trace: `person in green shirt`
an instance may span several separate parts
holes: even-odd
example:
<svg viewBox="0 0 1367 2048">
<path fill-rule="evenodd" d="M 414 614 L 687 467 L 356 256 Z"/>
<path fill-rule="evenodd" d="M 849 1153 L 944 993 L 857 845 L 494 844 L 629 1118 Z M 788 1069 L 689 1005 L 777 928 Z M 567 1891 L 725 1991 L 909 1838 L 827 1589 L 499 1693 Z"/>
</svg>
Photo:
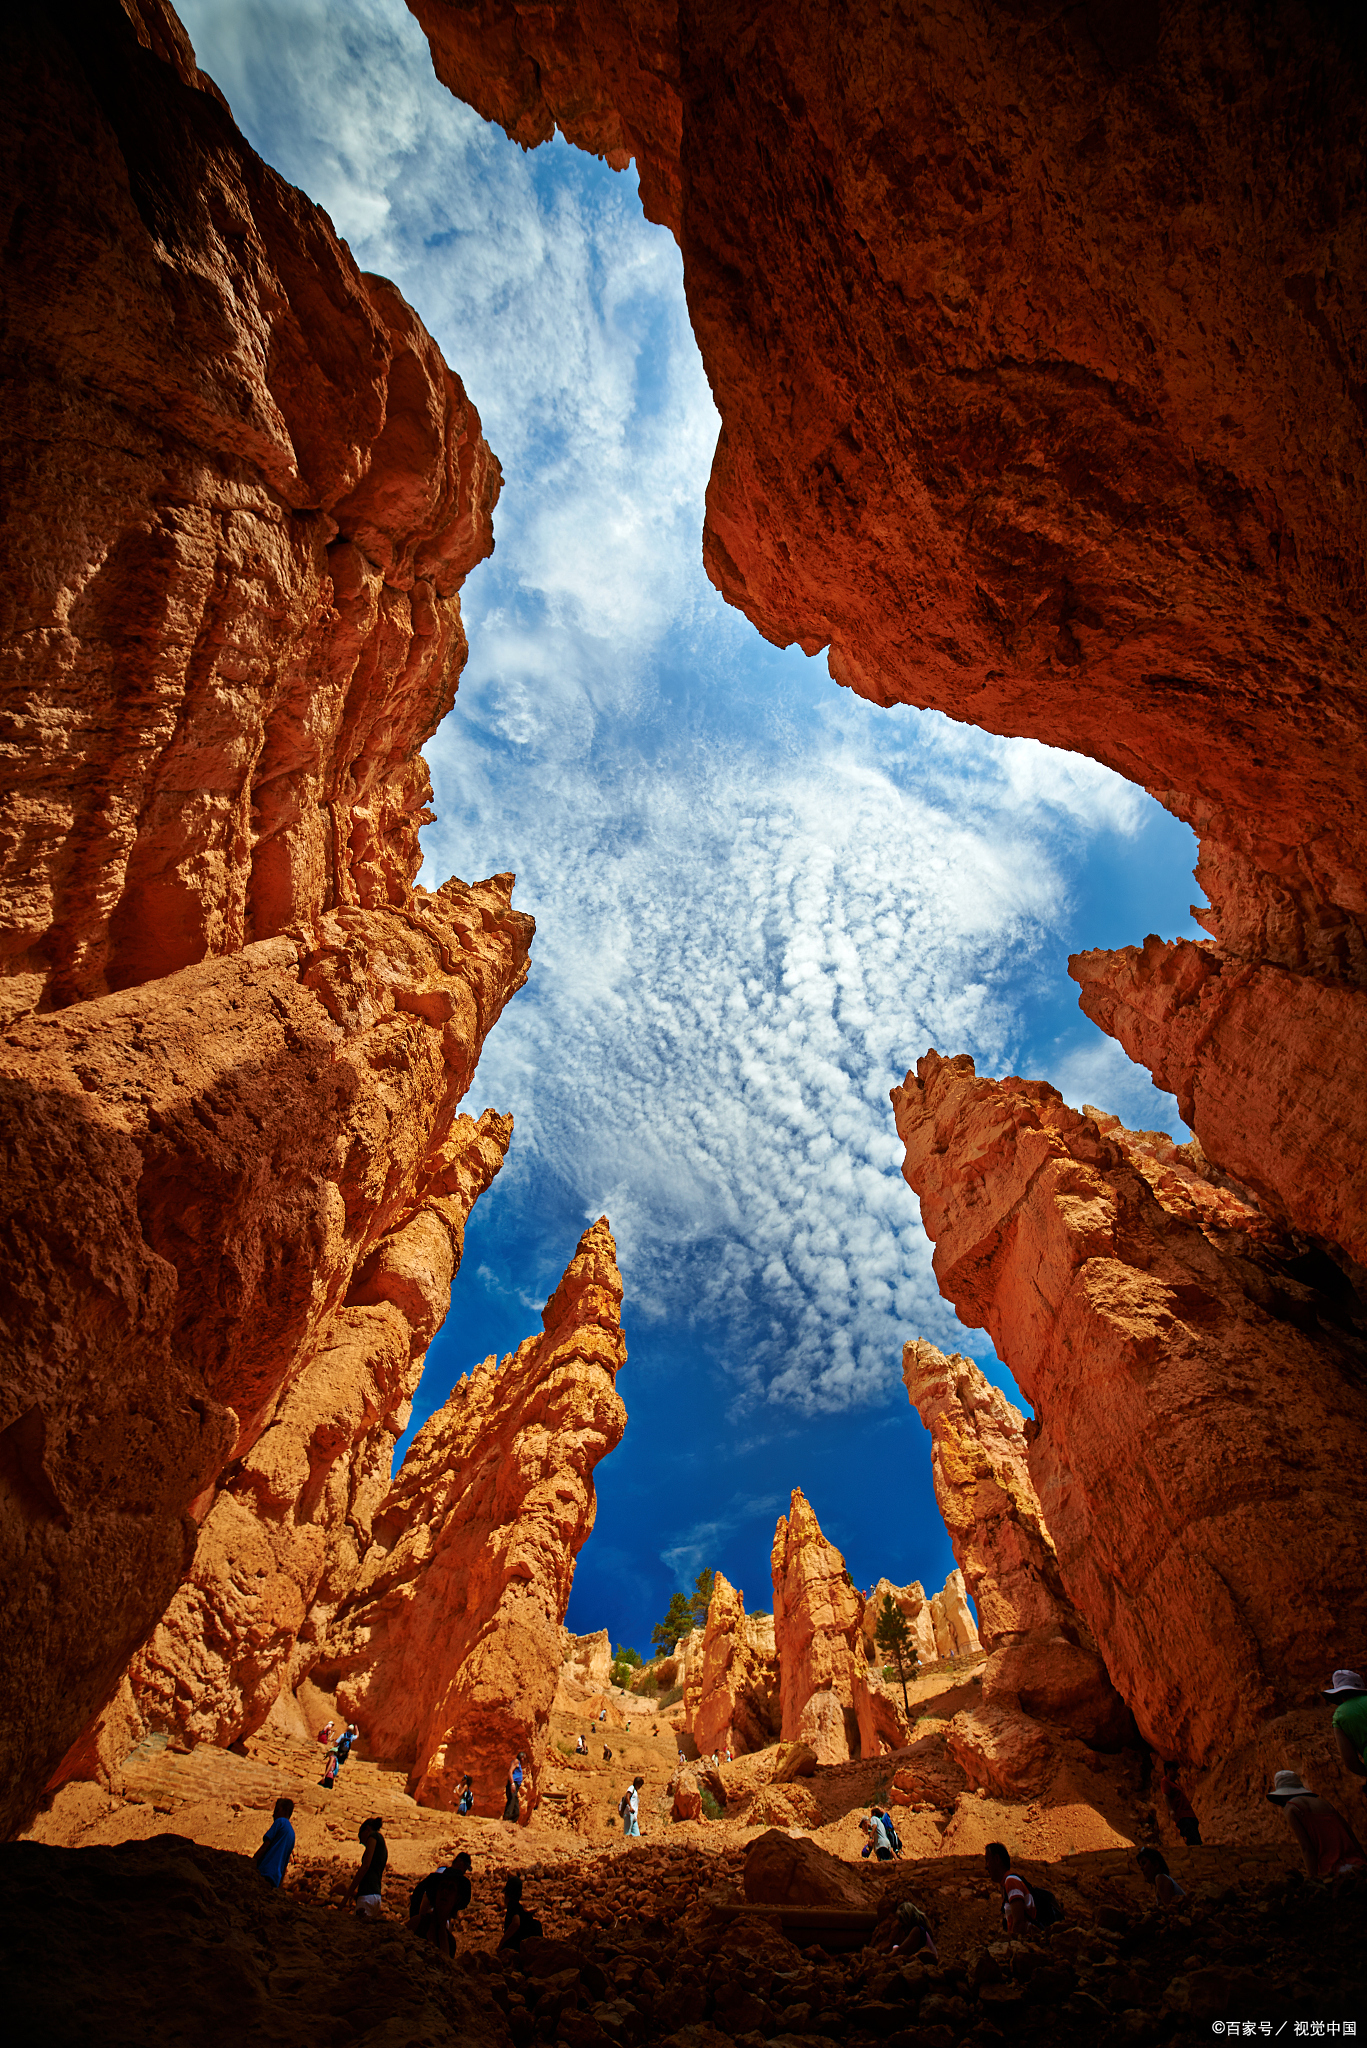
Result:
<svg viewBox="0 0 1367 2048">
<path fill-rule="evenodd" d="M 1333 1675 L 1332 1685 L 1324 1690 L 1324 1696 L 1333 1708 L 1332 1721 L 1336 1745 L 1342 1762 L 1349 1771 L 1360 1777 L 1367 1777 L 1367 1689 L 1360 1674 L 1350 1670 L 1337 1670 Z"/>
</svg>

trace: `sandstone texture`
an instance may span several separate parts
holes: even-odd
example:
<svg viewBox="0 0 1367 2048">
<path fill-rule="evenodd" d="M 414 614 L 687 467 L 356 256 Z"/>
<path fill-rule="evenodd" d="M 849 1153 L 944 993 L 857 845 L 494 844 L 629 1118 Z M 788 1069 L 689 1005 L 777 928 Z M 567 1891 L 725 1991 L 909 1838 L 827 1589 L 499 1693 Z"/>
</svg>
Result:
<svg viewBox="0 0 1367 2048">
<path fill-rule="evenodd" d="M 1213 949 L 1171 948 L 1162 962 L 1083 956 L 1085 1007 L 1194 1102 L 1195 1127 L 1212 1160 L 1270 1195 L 1303 1231 L 1361 1244 L 1362 1198 L 1339 1191 L 1361 1157 L 1367 922 L 1367 748 L 1364 743 L 1367 294 L 1363 43 L 1347 14 L 1304 3 L 1254 11 L 1234 0 L 1028 14 L 1002 0 L 896 9 L 868 0 L 833 9 L 768 0 L 739 11 L 720 0 L 590 0 L 533 9 L 516 0 L 409 0 L 447 85 L 527 146 L 561 133 L 618 167 L 635 157 L 644 209 L 679 240 L 690 312 L 722 423 L 708 494 L 703 554 L 713 581 L 773 641 L 828 651 L 833 677 L 875 701 L 925 703 L 980 726 L 1086 752 L 1151 790 L 1199 833 Z"/>
<path fill-rule="evenodd" d="M 526 1813 L 536 1807 L 575 1559 L 592 1528 L 596 1509 L 593 1468 L 621 1439 L 627 1416 L 614 1382 L 626 1356 L 620 1321 L 622 1284 L 608 1222 L 602 1218 L 587 1230 L 543 1315 L 543 1331 L 499 1363 L 491 1357 L 461 1381 L 416 1437 L 390 1492 L 373 1518 L 373 1536 L 356 1587 L 332 1621 L 314 1676 L 361 1727 L 368 1755 L 405 1769 L 421 1804 L 452 1807 L 465 1771 L 474 1778 L 477 1814 L 501 1814 L 505 1778 L 515 1751 L 527 1752 Z"/>
<path fill-rule="evenodd" d="M 919 1664 L 927 1665 L 948 1657 L 976 1655 L 981 1647 L 961 1570 L 950 1572 L 941 1591 L 928 1598 L 919 1580 L 899 1588 L 883 1577 L 865 1598 L 860 1631 L 866 1661 L 881 1667 L 887 1660 L 876 1642 L 876 1630 L 885 1597 L 891 1597 L 909 1624 Z"/>
<path fill-rule="evenodd" d="M 1305 972 L 1298 956 L 1304 948 L 1276 947 L 1274 935 L 1261 934 L 1272 960 L 1186 940 L 1166 944 L 1151 935 L 1141 947 L 1076 955 L 1068 964 L 1081 989 L 1081 1008 L 1171 1093 L 1209 1160 L 1257 1195 L 1261 1205 L 1289 1228 L 1341 1251 L 1361 1294 L 1367 1274 L 1367 1205 L 1363 1198 L 1362 1161 L 1367 1155 L 1367 988 L 1350 985 L 1343 970 L 1360 971 L 1356 957 L 1331 974 Z"/>
<path fill-rule="evenodd" d="M 956 1568 L 947 1578 L 943 1589 L 930 1600 L 930 1614 L 938 1655 L 942 1657 L 973 1656 L 982 1648 L 978 1629 L 968 1598 L 966 1584 L 962 1570 Z"/>
<path fill-rule="evenodd" d="M 585 1706 L 590 1697 L 606 1694 L 609 1690 L 612 1658 L 609 1632 L 605 1629 L 583 1636 L 576 1636 L 562 1629 L 562 1658 L 560 1675 L 557 1684 L 557 1707 L 562 1710 Z"/>
<path fill-rule="evenodd" d="M 1065 1592 L 1147 1740 L 1162 1753 L 1205 1765 L 1256 1739 L 1262 1723 L 1312 1699 L 1342 1647 L 1367 1631 L 1367 1601 L 1359 1564 L 1367 1534 L 1365 1344 L 1338 1291 L 1319 1288 L 1320 1267 L 1243 1195 L 1207 1170 L 1198 1149 L 1075 1111 L 1043 1082 L 978 1078 L 971 1059 L 929 1053 L 893 1096 L 907 1179 L 919 1196 L 941 1289 L 967 1324 L 985 1328 L 1037 1414 L 1028 1435 L 1028 1466 Z M 1056 1647 L 1040 1683 L 1044 1697 L 1065 1702 L 1077 1676 L 1072 1652 Z"/>
<path fill-rule="evenodd" d="M 419 748 L 450 704 L 465 651 L 457 591 L 488 550 L 499 472 L 461 385 L 393 286 L 361 274 L 325 215 L 250 151 L 163 0 L 31 11 L 6 39 L 0 541 L 7 570 L 0 622 L 0 1003 L 4 1146 L 0 1230 L 6 1366 L 0 1410 L 0 1827 L 11 1832 L 65 1768 L 193 1563 L 195 1580 L 138 1674 L 148 1709 L 188 1735 L 248 1726 L 290 1667 L 304 1600 L 331 1596 L 351 1569 L 426 1338 L 442 1319 L 466 1210 L 506 1146 L 506 1124 L 458 1118 L 486 1033 L 525 976 L 531 921 L 510 909 L 511 877 L 429 893 L 413 887 L 429 782 Z"/>
<path fill-rule="evenodd" d="M 729 1750 L 736 1754 L 765 1749 L 779 1736 L 781 1721 L 779 1667 L 773 1616 L 746 1616 L 743 1595 L 718 1571 L 707 1613 L 700 1672 L 694 1682 L 698 1696 L 687 1725 L 703 1757 Z"/>
<path fill-rule="evenodd" d="M 793 1491 L 789 1515 L 778 1520 L 771 1558 L 774 1599 L 774 1632 L 780 1672 L 780 1732 L 783 1743 L 808 1743 L 822 1764 L 842 1763 L 854 1757 L 876 1757 L 883 1747 L 898 1747 L 907 1734 L 904 1712 L 868 1664 L 863 1641 L 864 1600 L 852 1581 L 840 1552 L 827 1541 L 805 1496 L 799 1489 Z"/>
</svg>

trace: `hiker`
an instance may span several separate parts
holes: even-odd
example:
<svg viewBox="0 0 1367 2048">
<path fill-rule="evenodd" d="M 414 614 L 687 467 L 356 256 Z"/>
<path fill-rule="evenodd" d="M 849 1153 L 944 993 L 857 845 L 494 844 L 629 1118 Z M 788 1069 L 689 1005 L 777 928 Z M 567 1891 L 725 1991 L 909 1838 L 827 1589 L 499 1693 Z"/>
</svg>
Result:
<svg viewBox="0 0 1367 2048">
<path fill-rule="evenodd" d="M 1335 1808 L 1305 1787 L 1297 1773 L 1280 1769 L 1267 1796 L 1273 1803 L 1281 1806 L 1302 1853 L 1308 1877 L 1322 1879 L 1367 1875 L 1367 1858 L 1352 1831 Z"/>
<path fill-rule="evenodd" d="M 1177 1778 L 1177 1765 L 1175 1760 L 1165 1760 L 1160 1785 L 1175 1826 L 1187 1846 L 1201 1846 L 1201 1836 L 1197 1816 Z"/>
<path fill-rule="evenodd" d="M 457 1809 L 459 1815 L 468 1815 L 472 1810 L 474 1801 L 472 1775 L 467 1773 L 463 1778 L 462 1788 Z"/>
<path fill-rule="evenodd" d="M 640 1837 L 639 1816 L 639 1793 L 645 1783 L 644 1777 L 636 1776 L 619 1803 L 619 1814 L 623 1820 L 624 1834 L 628 1837 Z"/>
<path fill-rule="evenodd" d="M 409 1924 L 417 1936 L 428 1941 L 451 1957 L 455 1952 L 450 1923 L 457 1913 L 469 1905 L 472 1894 L 470 1875 L 472 1860 L 468 1853 L 460 1852 L 449 1866 L 443 1865 L 419 1882 L 409 1897 Z"/>
<path fill-rule="evenodd" d="M 1143 1875 L 1152 1883 L 1158 1905 L 1170 1909 L 1188 1896 L 1185 1889 L 1170 1873 L 1166 1860 L 1157 1848 L 1145 1847 L 1139 1850 L 1136 1860 Z"/>
<path fill-rule="evenodd" d="M 323 1777 L 320 1781 L 321 1788 L 331 1791 L 334 1786 L 338 1770 L 338 1758 L 335 1749 L 330 1750 L 326 1758 Z"/>
<path fill-rule="evenodd" d="M 607 1717 L 606 1706 L 600 1710 L 598 1718 L 600 1723 L 605 1722 Z"/>
<path fill-rule="evenodd" d="M 505 1781 L 505 1806 L 501 1818 L 506 1822 L 517 1823 L 520 1818 L 520 1793 L 519 1786 L 515 1781 L 511 1769 Z"/>
<path fill-rule="evenodd" d="M 345 1763 L 358 1737 L 358 1731 L 354 1724 L 349 1724 L 335 1746 L 336 1763 L 339 1768 Z"/>
<path fill-rule="evenodd" d="M 375 1817 L 362 1822 L 357 1838 L 363 1845 L 364 1851 L 361 1863 L 341 1903 L 344 1910 L 354 1899 L 358 1916 L 370 1920 L 382 1918 L 382 1882 L 388 1859 L 388 1846 L 383 1837 L 381 1817 Z"/>
<path fill-rule="evenodd" d="M 588 1746 L 584 1735 L 580 1734 L 577 1739 L 576 1755 L 588 1755 Z"/>
<path fill-rule="evenodd" d="M 1023 1878 L 1011 1870 L 1010 1851 L 998 1841 L 986 1845 L 984 1856 L 988 1877 L 1001 1890 L 1003 1923 L 1008 1938 L 1023 1939 L 1028 1929 L 1034 1926 L 1037 1916 L 1036 1902 L 1030 1889 Z"/>
<path fill-rule="evenodd" d="M 1336 1670 L 1330 1687 L 1324 1690 L 1324 1697 L 1333 1705 L 1332 1726 L 1338 1755 L 1346 1768 L 1356 1776 L 1367 1777 L 1367 1687 L 1359 1673 L 1349 1670 Z"/>
<path fill-rule="evenodd" d="M 294 1803 L 289 1797 L 280 1797 L 274 1803 L 272 1823 L 252 1859 L 272 1888 L 278 1888 L 282 1883 L 297 1840 L 291 1822 Z"/>
<path fill-rule="evenodd" d="M 505 1912 L 504 1933 L 498 1945 L 500 1949 L 519 1949 L 524 1939 L 541 1936 L 543 1932 L 542 1924 L 522 1903 L 523 1879 L 517 1875 L 512 1875 L 505 1882 L 504 1890 Z"/>
<path fill-rule="evenodd" d="M 612 1762 L 613 1753 L 610 1747 L 605 1744 L 603 1748 L 603 1761 L 608 1762 Z"/>
<path fill-rule="evenodd" d="M 879 1907 L 878 1923 L 870 1940 L 870 1947 L 896 1953 L 912 1954 L 923 1953 L 933 1962 L 939 1962 L 938 1953 L 926 1914 L 910 1899 L 896 1900 L 886 1896 Z"/>
<path fill-rule="evenodd" d="M 861 1819 L 860 1828 L 869 1838 L 860 1856 L 866 1859 L 872 1854 L 878 1861 L 893 1860 L 893 1851 L 880 1810 L 875 1808 L 870 1815 Z"/>
<path fill-rule="evenodd" d="M 322 1745 L 328 1745 L 331 1741 L 335 1724 L 334 1720 L 328 1720 L 318 1734 L 317 1740 Z"/>
</svg>

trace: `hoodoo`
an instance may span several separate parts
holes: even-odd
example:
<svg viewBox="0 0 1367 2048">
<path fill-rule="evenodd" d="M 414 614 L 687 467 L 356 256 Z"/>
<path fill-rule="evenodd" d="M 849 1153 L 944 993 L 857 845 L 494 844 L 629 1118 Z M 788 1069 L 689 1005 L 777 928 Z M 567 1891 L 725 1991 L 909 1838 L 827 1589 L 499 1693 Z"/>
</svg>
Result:
<svg viewBox="0 0 1367 2048">
<path fill-rule="evenodd" d="M 7 599 L 0 622 L 6 773 L 0 812 L 3 1187 L 0 1191 L 0 1279 L 7 1357 L 0 1428 L 0 1829 L 21 1828 L 50 1784 L 90 1761 L 74 1751 L 193 1564 L 201 1521 L 216 1507 L 191 1605 L 224 1618 L 226 1642 L 192 1654 L 209 1687 L 206 1726 L 242 1725 L 283 1661 L 304 1585 L 328 1581 L 352 1491 L 364 1521 L 367 1459 L 382 1463 L 415 1354 L 440 1316 L 440 1276 L 458 1255 L 461 1211 L 496 1163 L 458 1111 L 489 1031 L 525 977 L 532 921 L 511 908 L 512 876 L 430 892 L 413 886 L 430 785 L 420 749 L 449 705 L 466 650 L 457 592 L 490 547 L 499 473 L 464 390 L 395 288 L 361 273 L 321 210 L 268 169 L 245 143 L 169 6 L 34 9 L 7 28 L 0 93 L 6 211 L 0 521 Z M 184 1654 L 166 1643 L 142 1669 L 161 1712 Z"/>
<path fill-rule="evenodd" d="M 877 1757 L 883 1745 L 896 1746 L 906 1735 L 904 1715 L 869 1669 L 863 1646 L 864 1600 L 850 1577 L 841 1553 L 825 1538 L 813 1510 L 800 1489 L 793 1490 L 789 1515 L 778 1519 L 771 1558 L 774 1599 L 774 1630 L 780 1673 L 782 1741 L 809 1743 L 820 1763 L 837 1763 L 861 1756 Z"/>
<path fill-rule="evenodd" d="M 621 1440 L 627 1415 L 614 1383 L 626 1356 L 620 1321 L 622 1283 L 606 1218 L 587 1230 L 543 1315 L 543 1330 L 500 1363 L 491 1357 L 460 1383 L 418 1434 L 379 1512 L 355 1590 L 333 1619 L 314 1676 L 363 1727 L 371 1754 L 405 1769 L 420 1804 L 453 1806 L 464 1772 L 474 1777 L 476 1813 L 498 1815 L 509 1761 L 519 1749 L 528 1753 L 531 1804 L 539 1797 L 541 1756 L 563 1655 L 562 1628 L 578 1554 L 596 1518 L 593 1469 Z"/>
<path fill-rule="evenodd" d="M 1036 1412 L 1026 1458 L 1067 1600 L 1083 1619 L 1144 1736 L 1163 1753 L 1208 1765 L 1257 1740 L 1266 1722 L 1316 1697 L 1340 1645 L 1367 1631 L 1362 1559 L 1367 1543 L 1367 1353 L 1338 1288 L 1323 1289 L 1324 1267 L 1204 1164 L 1199 1147 L 1126 1130 L 1112 1117 L 1070 1109 L 1047 1083 L 977 1077 L 972 1059 L 928 1053 L 893 1096 L 907 1179 L 920 1198 L 940 1288 L 967 1324 L 985 1328 Z M 951 1499 L 946 1514 L 963 1521 L 979 1464 L 1000 1465 L 1002 1492 L 1011 1490 L 1016 1451 L 990 1423 L 966 1429 L 958 1395 L 939 1432 L 967 1455 L 962 1507 Z M 1028 1561 L 1008 1579 L 1017 1615 L 1032 1614 L 1049 1589 L 1049 1563 L 1018 1504 L 992 1524 Z"/>
<path fill-rule="evenodd" d="M 746 1616 L 743 1595 L 719 1571 L 715 1577 L 703 1638 L 701 1666 L 695 1678 L 696 1704 L 691 1702 L 687 1725 L 703 1755 L 727 1751 L 742 1754 L 767 1747 L 781 1734 L 779 1667 L 773 1616 Z"/>
</svg>

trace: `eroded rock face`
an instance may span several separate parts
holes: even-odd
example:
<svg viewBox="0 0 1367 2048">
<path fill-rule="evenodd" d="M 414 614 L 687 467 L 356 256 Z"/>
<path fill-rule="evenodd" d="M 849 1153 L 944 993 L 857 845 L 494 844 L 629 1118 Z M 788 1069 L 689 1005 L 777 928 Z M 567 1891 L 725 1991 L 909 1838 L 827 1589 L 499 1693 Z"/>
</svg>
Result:
<svg viewBox="0 0 1367 2048">
<path fill-rule="evenodd" d="M 324 214 L 253 155 L 161 0 L 108 3 L 30 13 L 4 41 L 5 297 L 0 512 L 7 599 L 0 613 L 7 770 L 0 806 L 0 1086 L 7 1143 L 0 1238 L 8 1361 L 0 1409 L 0 1829 L 13 1831 L 64 1771 L 189 1568 L 204 1517 L 215 1523 L 191 1601 L 229 1632 L 199 1663 L 168 1647 L 152 1689 L 177 1723 L 194 1715 L 179 1682 L 206 1684 L 205 1724 L 239 1723 L 286 1658 L 305 1583 L 334 1587 L 376 1487 L 422 1330 L 436 1325 L 470 1187 L 493 1163 L 457 1112 L 488 1031 L 525 975 L 531 921 L 510 909 L 511 876 L 430 894 L 412 887 L 429 780 L 418 749 L 450 703 L 465 650 L 457 590 L 489 548 L 498 473 L 463 390 L 392 285 L 361 275 Z"/>
<path fill-rule="evenodd" d="M 703 1756 L 730 1751 L 736 1755 L 767 1748 L 780 1733 L 781 1713 L 778 1661 L 773 1616 L 746 1616 L 743 1594 L 717 1572 L 707 1616 L 700 1672 L 694 1681 L 698 1697 L 687 1726 Z"/>
<path fill-rule="evenodd" d="M 407 906 L 430 786 L 419 748 L 450 704 L 465 651 L 457 589 L 489 548 L 499 473 L 465 392 L 392 284 L 361 274 L 323 212 L 254 156 L 163 0 L 85 8 L 69 37 L 56 10 L 32 13 L 5 43 L 4 185 L 13 209 L 4 270 L 7 309 L 0 544 L 7 564 L 7 771 L 0 813 L 0 887 L 7 910 L 0 973 L 6 1015 L 93 999 L 269 937 L 333 907 Z"/>
<path fill-rule="evenodd" d="M 488 1110 L 478 1122 L 459 1117 L 447 1145 L 443 1189 L 381 1242 L 323 1330 L 314 1356 L 284 1391 L 262 1433 L 217 1496 L 202 1526 L 191 1571 L 129 1671 L 135 1700 L 146 1726 L 174 1731 L 178 1739 L 226 1744 L 260 1727 L 281 1690 L 292 1691 L 316 1660 L 335 1610 L 355 1584 L 377 1510 L 390 1489 L 394 1443 L 407 1426 L 427 1348 L 445 1318 L 469 1210 L 504 1162 L 513 1122 Z"/>
<path fill-rule="evenodd" d="M 1160 4 L 1135 17 L 1085 8 L 1023 18 L 999 0 L 891 11 L 877 0 L 830 8 L 765 0 L 740 12 L 720 0 L 580 0 L 553 8 L 411 0 L 444 81 L 525 145 L 563 135 L 617 165 L 636 157 L 645 209 L 679 239 L 690 311 L 721 418 L 703 545 L 712 580 L 773 641 L 829 649 L 832 675 L 875 701 L 928 703 L 977 725 L 1087 752 L 1153 791 L 1200 833 L 1209 922 L 1231 968 L 1262 962 L 1317 985 L 1250 987 L 1239 1006 L 1300 1039 L 1305 1012 L 1331 1013 L 1330 981 L 1367 981 L 1367 804 L 1364 800 L 1364 337 L 1363 54 L 1325 9 Z M 1312 1183 L 1317 1131 L 1363 1097 L 1358 1061 L 1316 1068 L 1308 1040 L 1272 1101 L 1247 1088 L 1237 1149 L 1268 1173 L 1285 1137 L 1293 1182 Z M 1228 1031 L 1200 1053 L 1202 1071 L 1240 1077 L 1257 1054 Z M 1196 1125 L 1212 1156 L 1236 1173 L 1213 1114 Z M 1180 1068 L 1185 1026 L 1162 1060 Z"/>
<path fill-rule="evenodd" d="M 354 1591 L 333 1620 L 314 1675 L 362 1729 L 368 1755 L 407 1769 L 413 1795 L 423 1804 L 452 1806 L 465 1771 L 474 1777 L 477 1814 L 501 1814 L 505 1776 L 514 1752 L 526 1750 L 530 1767 L 526 1798 L 536 1804 L 542 1747 L 561 1664 L 561 1633 L 577 1554 L 594 1525 L 593 1467 L 620 1441 L 627 1416 L 614 1382 L 626 1355 L 620 1322 L 622 1284 L 608 1222 L 601 1218 L 585 1234 L 543 1316 L 544 1329 L 499 1364 L 490 1357 L 457 1387 L 419 1433 L 373 1524 L 373 1538 Z"/>
<path fill-rule="evenodd" d="M 1032 1629 L 1057 1627 L 1061 1619 L 1077 1620 L 1061 1581 L 1057 1559 L 1028 1468 L 1024 1417 L 966 1356 L 946 1355 L 919 1339 L 903 1346 L 903 1379 L 911 1401 L 932 1439 L 932 1473 L 936 1499 L 967 1587 L 978 1610 L 982 1646 L 989 1650 Z"/>
<path fill-rule="evenodd" d="M 1075 955 L 1068 966 L 1081 987 L 1081 1008 L 1177 1099 L 1182 1115 L 1210 1160 L 1257 1195 L 1261 1205 L 1291 1228 L 1342 1250 L 1356 1267 L 1360 1291 L 1367 1266 L 1367 1205 L 1363 1199 L 1362 1161 L 1367 1154 L 1367 990 L 1345 980 L 1236 954 L 1213 943 L 1164 942 L 1152 936 L 1140 947 Z M 1353 955 L 1341 964 L 1355 974 L 1361 963 Z M 1271 948 L 1276 935 L 1262 932 L 1260 942 Z"/>
<path fill-rule="evenodd" d="M 1204 1175 L 1198 1154 L 1071 1110 L 1046 1083 L 978 1078 L 971 1059 L 928 1054 L 893 1096 L 909 1182 L 919 1195 L 941 1289 L 967 1324 L 985 1327 L 1039 1417 L 1027 1459 L 1066 1590 L 1146 1738 L 1163 1752 L 1204 1764 L 1255 1738 L 1261 1723 L 1313 1696 L 1343 1643 L 1367 1627 L 1367 1600 L 1358 1563 L 1367 1534 L 1367 1404 L 1362 1333 L 1343 1320 L 1341 1300 L 1305 1282 L 1300 1249 L 1233 1189 Z"/>
<path fill-rule="evenodd" d="M 943 1589 L 930 1600 L 930 1617 L 940 1658 L 975 1655 L 982 1647 L 978 1630 L 969 1602 L 963 1572 L 957 1569 L 948 1575 Z"/>
<path fill-rule="evenodd" d="M 864 1603 L 838 1550 L 826 1540 L 806 1496 L 798 1489 L 793 1491 L 789 1515 L 778 1519 L 771 1560 L 774 1595 L 774 1631 L 780 1671 L 781 1741 L 809 1744 L 821 1763 L 841 1763 L 858 1756 L 876 1756 L 906 1738 L 905 1716 L 868 1665 L 863 1644 Z"/>
</svg>

